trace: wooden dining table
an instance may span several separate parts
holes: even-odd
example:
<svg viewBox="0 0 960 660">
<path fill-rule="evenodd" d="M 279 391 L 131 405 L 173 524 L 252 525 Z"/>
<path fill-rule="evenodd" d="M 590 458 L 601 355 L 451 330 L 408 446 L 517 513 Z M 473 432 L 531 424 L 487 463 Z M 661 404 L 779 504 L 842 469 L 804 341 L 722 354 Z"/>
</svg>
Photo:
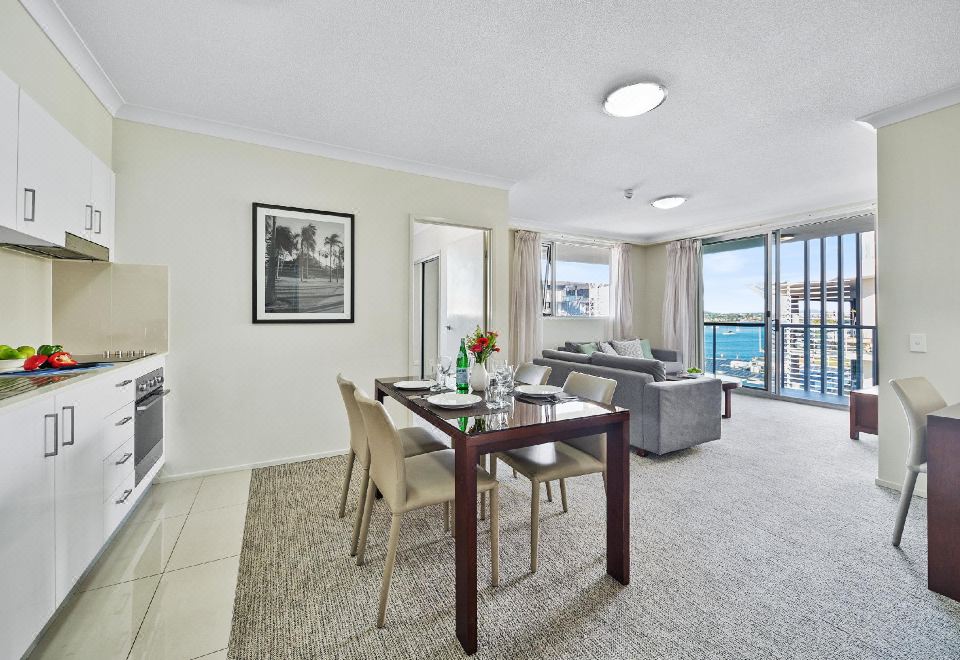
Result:
<svg viewBox="0 0 960 660">
<path fill-rule="evenodd" d="M 630 574 L 629 541 L 629 410 L 577 398 L 556 402 L 533 403 L 510 397 L 505 408 L 492 409 L 483 401 L 471 408 L 454 410 L 439 408 L 425 401 L 432 392 L 400 390 L 394 384 L 414 377 L 376 378 L 375 385 L 376 399 L 382 403 L 386 397 L 392 398 L 450 438 L 455 457 L 455 551 L 456 635 L 465 652 L 471 655 L 477 651 L 477 467 L 481 455 L 517 448 L 599 434 L 606 434 L 607 452 L 606 526 L 607 574 L 621 584 L 628 585 Z"/>
</svg>

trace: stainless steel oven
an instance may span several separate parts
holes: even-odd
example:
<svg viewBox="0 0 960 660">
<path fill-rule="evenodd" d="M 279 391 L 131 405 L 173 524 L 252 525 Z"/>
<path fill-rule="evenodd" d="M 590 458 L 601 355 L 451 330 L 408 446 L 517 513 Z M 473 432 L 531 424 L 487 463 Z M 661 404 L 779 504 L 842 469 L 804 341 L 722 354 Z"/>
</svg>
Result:
<svg viewBox="0 0 960 660">
<path fill-rule="evenodd" d="M 171 390 L 163 388 L 164 380 L 163 369 L 159 368 L 136 379 L 135 438 L 134 442 L 135 484 L 139 484 L 163 454 L 163 412 L 164 404 L 163 399 Z"/>
</svg>

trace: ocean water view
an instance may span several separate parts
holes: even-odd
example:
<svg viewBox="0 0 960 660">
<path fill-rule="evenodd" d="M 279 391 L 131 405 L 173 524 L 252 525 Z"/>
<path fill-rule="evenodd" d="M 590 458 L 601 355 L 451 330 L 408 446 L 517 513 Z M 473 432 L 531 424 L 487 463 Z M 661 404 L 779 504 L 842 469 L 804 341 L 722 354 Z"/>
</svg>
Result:
<svg viewBox="0 0 960 660">
<path fill-rule="evenodd" d="M 764 387 L 764 353 L 765 329 L 761 327 L 738 327 L 706 325 L 704 329 L 704 350 L 706 371 L 724 375 L 734 376 L 743 379 L 746 385 Z"/>
</svg>

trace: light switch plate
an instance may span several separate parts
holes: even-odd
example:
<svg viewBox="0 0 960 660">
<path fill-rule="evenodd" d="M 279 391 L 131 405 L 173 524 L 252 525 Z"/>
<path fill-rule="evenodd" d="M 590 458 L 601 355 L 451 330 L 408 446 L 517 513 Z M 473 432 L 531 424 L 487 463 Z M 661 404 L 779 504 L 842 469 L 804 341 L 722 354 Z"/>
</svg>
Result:
<svg viewBox="0 0 960 660">
<path fill-rule="evenodd" d="M 923 333 L 911 333 L 909 336 L 909 348 L 911 352 L 922 353 L 927 353 L 927 336 Z"/>
</svg>

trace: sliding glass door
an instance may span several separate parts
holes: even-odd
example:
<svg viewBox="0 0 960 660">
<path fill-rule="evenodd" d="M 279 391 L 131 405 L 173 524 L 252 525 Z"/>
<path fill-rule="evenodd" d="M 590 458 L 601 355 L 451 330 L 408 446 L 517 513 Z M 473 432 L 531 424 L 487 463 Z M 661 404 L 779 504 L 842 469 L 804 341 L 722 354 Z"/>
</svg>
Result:
<svg viewBox="0 0 960 660">
<path fill-rule="evenodd" d="M 868 214 L 731 240 L 705 241 L 702 250 L 705 371 L 740 378 L 744 386 L 782 395 L 845 405 L 851 390 L 876 385 L 879 369 L 875 357 L 877 338 L 875 217 Z"/>
<path fill-rule="evenodd" d="M 775 232 L 777 251 L 777 279 L 775 290 L 778 369 L 776 391 L 782 395 L 845 404 L 850 391 L 876 384 L 878 365 L 874 355 L 877 344 L 875 242 L 874 221 L 871 215 L 830 223 L 825 223 Z"/>
</svg>

